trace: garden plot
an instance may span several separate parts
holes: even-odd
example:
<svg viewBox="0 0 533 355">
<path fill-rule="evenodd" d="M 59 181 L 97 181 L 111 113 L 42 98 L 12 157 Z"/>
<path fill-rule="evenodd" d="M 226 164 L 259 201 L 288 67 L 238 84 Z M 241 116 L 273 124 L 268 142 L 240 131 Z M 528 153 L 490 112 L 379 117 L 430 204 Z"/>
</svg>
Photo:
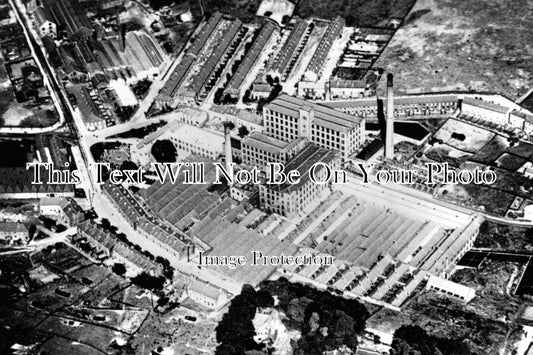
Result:
<svg viewBox="0 0 533 355">
<path fill-rule="evenodd" d="M 506 153 L 505 152 L 496 162 L 497 166 L 503 169 L 511 171 L 515 171 L 517 170 L 524 165 L 527 161 L 527 160 L 518 156 L 512 154 Z"/>
</svg>

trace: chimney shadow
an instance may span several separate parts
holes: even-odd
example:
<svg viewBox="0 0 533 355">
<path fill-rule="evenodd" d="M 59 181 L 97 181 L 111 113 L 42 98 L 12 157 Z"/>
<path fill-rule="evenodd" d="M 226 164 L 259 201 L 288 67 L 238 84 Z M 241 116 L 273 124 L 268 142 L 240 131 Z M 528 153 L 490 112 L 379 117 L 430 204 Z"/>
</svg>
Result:
<svg viewBox="0 0 533 355">
<path fill-rule="evenodd" d="M 379 98 L 377 100 L 377 115 L 378 123 L 380 130 L 380 136 L 383 142 L 385 142 L 386 121 L 385 116 L 384 104 L 384 100 Z"/>
</svg>

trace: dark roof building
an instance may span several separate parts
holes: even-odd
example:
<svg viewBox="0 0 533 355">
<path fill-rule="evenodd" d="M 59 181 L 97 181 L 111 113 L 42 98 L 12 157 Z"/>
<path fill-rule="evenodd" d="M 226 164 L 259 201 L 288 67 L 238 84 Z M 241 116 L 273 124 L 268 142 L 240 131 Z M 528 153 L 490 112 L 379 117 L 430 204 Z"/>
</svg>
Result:
<svg viewBox="0 0 533 355">
<path fill-rule="evenodd" d="M 319 77 L 321 73 L 329 52 L 334 42 L 342 33 L 345 24 L 345 20 L 341 17 L 337 17 L 334 21 L 330 23 L 325 33 L 321 39 L 317 48 L 311 60 L 308 65 L 307 69 L 307 73 L 315 74 L 316 78 L 310 78 L 311 80 L 315 80 Z"/>
<path fill-rule="evenodd" d="M 48 184 L 47 171 L 43 169 L 41 170 L 42 184 L 33 184 L 33 171 L 20 167 L 5 167 L 0 169 L 0 199 L 13 198 L 21 198 L 19 199 L 34 198 L 51 197 L 55 196 L 74 197 L 74 190 L 75 186 L 71 184 Z"/>
<path fill-rule="evenodd" d="M 283 76 L 287 69 L 291 59 L 294 55 L 307 30 L 308 24 L 305 20 L 298 20 L 289 36 L 284 44 L 281 49 L 277 57 L 271 67 L 271 70 L 278 73 Z"/>
<path fill-rule="evenodd" d="M 229 47 L 236 37 L 241 29 L 242 23 L 239 19 L 234 19 L 228 29 L 226 29 L 223 37 L 219 43 L 215 47 L 208 59 L 194 76 L 192 81 L 189 86 L 187 91 L 191 92 L 195 97 L 198 100 L 206 83 L 213 73 L 216 68 L 221 62 L 225 53 L 226 53 Z"/>
<path fill-rule="evenodd" d="M 231 79 L 226 88 L 225 93 L 235 97 L 238 97 L 243 88 L 242 87 L 245 78 L 252 68 L 256 65 L 261 54 L 264 50 L 266 45 L 268 44 L 275 32 L 276 26 L 270 22 L 267 22 L 260 31 L 252 46 L 246 54 L 244 59 Z"/>
</svg>

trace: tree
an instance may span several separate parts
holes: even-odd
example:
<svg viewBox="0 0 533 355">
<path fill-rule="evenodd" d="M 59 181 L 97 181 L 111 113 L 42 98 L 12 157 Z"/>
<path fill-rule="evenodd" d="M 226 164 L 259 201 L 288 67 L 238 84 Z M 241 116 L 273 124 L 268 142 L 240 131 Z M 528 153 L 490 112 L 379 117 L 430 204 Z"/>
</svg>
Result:
<svg viewBox="0 0 533 355">
<path fill-rule="evenodd" d="M 166 280 L 164 277 L 155 277 L 143 271 L 142 273 L 131 279 L 132 283 L 142 288 L 156 291 L 157 290 L 162 290 L 164 284 Z"/>
<path fill-rule="evenodd" d="M 173 144 L 170 140 L 159 140 L 154 143 L 152 147 L 151 152 L 157 162 L 162 163 L 172 163 L 176 162 L 177 154 L 176 149 Z"/>
<path fill-rule="evenodd" d="M 112 268 L 112 271 L 116 274 L 120 276 L 121 276 L 125 275 L 127 270 L 126 269 L 125 265 L 121 263 L 115 263 Z"/>
<path fill-rule="evenodd" d="M 250 133 L 248 129 L 245 126 L 241 125 L 238 130 L 238 134 L 240 138 L 244 138 L 246 136 Z"/>
</svg>

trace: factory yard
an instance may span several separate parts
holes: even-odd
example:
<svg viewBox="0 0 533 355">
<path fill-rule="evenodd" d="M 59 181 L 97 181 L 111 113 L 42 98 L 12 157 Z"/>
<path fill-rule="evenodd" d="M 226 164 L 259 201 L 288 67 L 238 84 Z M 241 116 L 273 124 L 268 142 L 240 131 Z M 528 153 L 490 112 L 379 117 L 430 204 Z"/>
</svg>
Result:
<svg viewBox="0 0 533 355">
<path fill-rule="evenodd" d="M 405 93 L 458 90 L 463 91 L 498 92 L 515 99 L 526 93 L 533 76 L 532 46 L 530 39 L 533 35 L 533 30 L 528 22 L 533 13 L 533 5 L 529 2 L 502 2 L 497 0 L 467 1 L 454 0 L 445 2 L 433 0 L 419 0 L 374 66 L 396 73 L 399 91 Z"/>
</svg>

